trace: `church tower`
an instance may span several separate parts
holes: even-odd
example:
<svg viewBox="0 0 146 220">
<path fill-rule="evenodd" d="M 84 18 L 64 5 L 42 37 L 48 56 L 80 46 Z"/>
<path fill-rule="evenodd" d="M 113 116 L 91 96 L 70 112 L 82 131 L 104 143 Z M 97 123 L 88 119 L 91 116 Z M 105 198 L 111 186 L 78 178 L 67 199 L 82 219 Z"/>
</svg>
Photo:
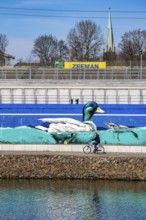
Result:
<svg viewBox="0 0 146 220">
<path fill-rule="evenodd" d="M 105 52 L 110 52 L 108 51 L 115 52 L 114 40 L 113 33 L 112 22 L 111 18 L 111 14 L 109 11 L 108 25 L 107 34 L 105 48 Z"/>
<path fill-rule="evenodd" d="M 104 59 L 107 60 L 111 60 L 115 59 L 115 51 L 114 38 L 113 34 L 112 21 L 111 17 L 110 8 L 109 11 L 108 24 L 107 33 L 105 45 L 104 52 Z"/>
</svg>

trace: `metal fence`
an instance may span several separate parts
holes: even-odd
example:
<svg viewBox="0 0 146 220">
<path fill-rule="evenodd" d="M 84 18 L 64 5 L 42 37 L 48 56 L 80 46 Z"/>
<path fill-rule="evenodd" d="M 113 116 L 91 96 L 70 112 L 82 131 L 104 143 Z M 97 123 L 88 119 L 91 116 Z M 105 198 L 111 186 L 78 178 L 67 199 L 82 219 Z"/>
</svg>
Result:
<svg viewBox="0 0 146 220">
<path fill-rule="evenodd" d="M 106 79 L 110 80 L 117 79 L 121 79 L 125 80 L 132 79 L 146 79 L 146 68 L 137 68 L 139 67 L 133 68 L 116 68 L 96 69 L 70 69 L 44 68 L 35 68 L 30 66 L 28 67 L 19 68 L 17 67 L 12 68 L 4 67 L 0 67 L 0 80 L 14 79 L 17 80 L 22 79 L 20 80 L 26 79 L 33 80 L 37 79 L 41 79 L 48 80 L 46 79 L 57 80 L 70 80 L 74 79 L 77 80 L 82 79 L 87 80 L 85 79 L 95 80 L 99 80 Z"/>
</svg>

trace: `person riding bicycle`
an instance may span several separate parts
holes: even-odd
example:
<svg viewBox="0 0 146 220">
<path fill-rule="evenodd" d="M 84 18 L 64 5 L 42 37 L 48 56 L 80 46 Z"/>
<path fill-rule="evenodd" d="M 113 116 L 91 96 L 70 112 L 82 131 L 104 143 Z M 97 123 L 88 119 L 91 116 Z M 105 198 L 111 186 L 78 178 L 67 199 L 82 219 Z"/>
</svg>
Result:
<svg viewBox="0 0 146 220">
<path fill-rule="evenodd" d="M 97 147 L 100 142 L 100 138 L 98 134 L 96 133 L 95 133 L 91 141 L 91 145 L 92 143 L 94 147 L 93 153 L 95 153 L 97 151 Z"/>
</svg>

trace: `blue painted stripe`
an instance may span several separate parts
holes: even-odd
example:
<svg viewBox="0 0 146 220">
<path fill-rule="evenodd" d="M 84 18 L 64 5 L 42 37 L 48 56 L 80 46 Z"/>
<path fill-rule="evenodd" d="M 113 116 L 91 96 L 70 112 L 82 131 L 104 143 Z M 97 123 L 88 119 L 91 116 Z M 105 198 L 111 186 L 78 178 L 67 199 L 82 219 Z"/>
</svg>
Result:
<svg viewBox="0 0 146 220">
<path fill-rule="evenodd" d="M 53 114 L 52 112 L 52 114 L 48 113 L 49 114 L 45 113 L 0 113 L 0 116 L 37 116 L 41 115 L 40 116 L 44 115 L 45 117 L 45 115 L 48 116 L 82 116 L 82 114 L 70 114 L 66 113 L 62 114 L 58 113 Z M 146 115 L 146 114 L 97 114 L 99 115 L 95 114 L 94 117 L 99 117 L 114 116 L 118 116 L 116 117 L 121 116 L 125 116 L 123 117 L 127 116 L 126 117 L 130 116 L 134 117 L 132 116 L 138 117 L 136 116 L 140 117 L 139 116 L 145 117 Z"/>
<path fill-rule="evenodd" d="M 31 125 L 34 126 L 39 125 L 43 122 L 37 119 L 46 118 L 67 117 L 76 119 L 82 122 L 82 112 L 83 104 L 46 104 L 0 104 L 0 127 L 6 127 L 27 126 Z M 146 105 L 142 104 L 128 104 L 130 105 L 124 104 L 103 104 L 99 106 L 106 112 L 103 114 L 95 114 L 93 118 L 94 123 L 96 124 L 98 128 L 108 128 L 104 123 L 110 121 L 114 123 L 121 124 L 132 127 L 146 126 Z"/>
</svg>

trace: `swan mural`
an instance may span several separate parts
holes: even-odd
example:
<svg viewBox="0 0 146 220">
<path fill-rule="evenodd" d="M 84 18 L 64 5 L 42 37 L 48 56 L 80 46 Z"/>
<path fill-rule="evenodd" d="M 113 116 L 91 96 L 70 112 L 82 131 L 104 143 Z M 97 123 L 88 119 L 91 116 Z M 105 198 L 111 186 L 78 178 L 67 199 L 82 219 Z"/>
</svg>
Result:
<svg viewBox="0 0 146 220">
<path fill-rule="evenodd" d="M 17 121 L 15 116 L 10 123 L 19 124 L 15 122 L 20 122 L 21 125 L 12 126 L 6 126 L 6 120 L 9 120 L 8 113 L 5 117 L 0 115 L 1 122 L 0 135 L 0 143 L 19 144 L 67 144 L 71 143 L 76 144 L 85 144 L 90 142 L 94 137 L 96 132 L 99 136 L 102 144 L 106 144 L 133 145 L 146 145 L 146 126 L 138 127 L 130 127 L 126 125 L 117 124 L 111 121 L 107 122 L 108 117 L 103 107 L 101 108 L 95 101 L 90 101 L 84 105 L 82 111 L 80 115 L 82 114 L 82 119 L 77 120 L 75 117 L 58 117 L 59 114 L 56 114 L 56 117 L 36 117 L 32 114 L 33 117 L 30 116 L 30 122 L 28 119 L 28 115 L 22 117 L 17 115 Z M 100 122 L 102 117 L 102 124 L 106 126 L 103 130 L 98 124 L 99 120 Z M 76 109 L 77 107 L 80 105 L 76 105 Z M 118 117 L 113 118 L 117 119 Z M 141 122 L 144 123 L 144 121 Z"/>
</svg>

